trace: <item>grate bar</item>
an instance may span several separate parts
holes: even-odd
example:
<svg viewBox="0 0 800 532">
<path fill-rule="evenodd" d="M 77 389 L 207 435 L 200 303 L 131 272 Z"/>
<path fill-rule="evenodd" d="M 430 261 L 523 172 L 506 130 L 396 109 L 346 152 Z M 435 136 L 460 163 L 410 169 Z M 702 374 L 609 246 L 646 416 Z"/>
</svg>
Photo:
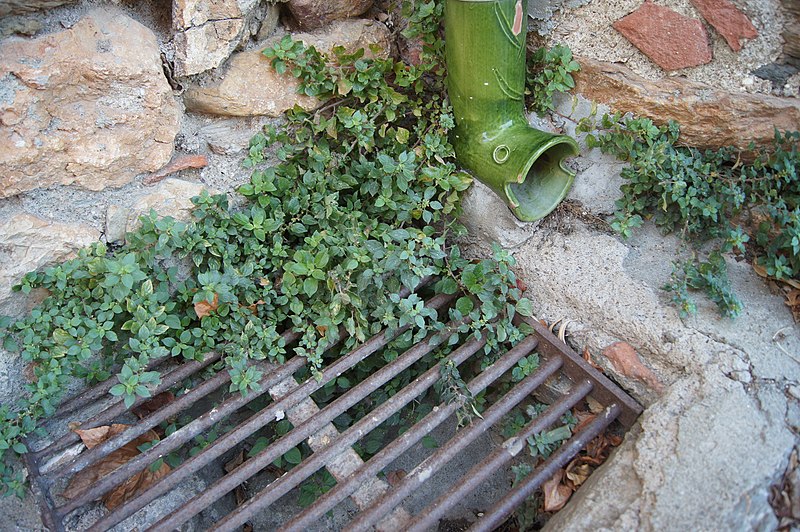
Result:
<svg viewBox="0 0 800 532">
<path fill-rule="evenodd" d="M 334 507 L 367 480 L 376 475 L 398 457 L 448 418 L 455 413 L 460 404 L 451 403 L 438 406 L 422 420 L 413 426 L 385 448 L 366 462 L 363 468 L 319 498 L 312 507 L 308 508 L 285 525 L 282 530 L 302 531 L 322 517 L 325 513 Z M 538 342 L 534 337 L 528 337 L 468 384 L 469 391 L 474 394 L 479 393 L 522 358 L 535 349 Z M 355 441 L 372 429 L 369 419 L 365 419 L 347 430 L 341 435 Z M 376 415 L 387 418 L 394 412 L 388 403 L 377 408 L 369 418 Z M 439 368 L 434 367 L 426 374 L 418 378 L 412 386 L 428 378 L 438 379 Z M 556 361 L 551 371 L 547 368 L 540 368 L 539 373 L 545 379 L 559 368 Z M 417 395 L 415 390 L 397 401 L 409 402 Z M 491 409 L 502 409 L 506 406 L 499 406 L 503 400 L 512 401 L 504 398 Z M 487 411 L 484 418 L 494 415 Z M 394 402 L 402 392 L 392 398 Z M 473 340 L 461 347 L 466 348 Z M 513 403 L 506 410 L 513 408 Z M 308 461 L 315 460 L 313 456 Z"/>
<path fill-rule="evenodd" d="M 277 458 L 314 434 L 338 416 L 365 398 L 371 393 L 440 345 L 444 339 L 442 333 L 432 333 L 395 360 L 354 387 L 346 394 L 333 402 L 263 450 L 256 456 L 248 460 L 221 478 L 203 493 L 195 497 L 180 510 L 169 515 L 154 525 L 154 530 L 171 530 L 179 526 L 220 498 L 272 463 Z M 340 437 L 331 448 L 339 452 L 348 447 Z M 272 483 L 265 491 L 270 489 L 277 483 Z M 290 475 L 294 474 L 295 467 Z"/>
<path fill-rule="evenodd" d="M 463 476 L 463 482 L 455 484 L 454 487 L 417 515 L 407 528 L 411 531 L 421 532 L 435 525 L 452 505 L 474 490 L 498 470 L 503 467 L 525 448 L 527 438 L 532 436 L 546 429 L 558 421 L 560 417 L 574 407 L 592 391 L 593 387 L 590 381 L 584 380 L 575 387 L 560 401 L 552 405 L 523 428 L 519 434 L 505 441 L 503 445 Z"/>
<path fill-rule="evenodd" d="M 182 380 L 188 377 L 219 359 L 220 355 L 216 353 L 209 353 L 200 361 L 193 361 L 181 364 L 175 367 L 162 377 L 161 383 L 150 390 L 153 395 L 166 391 Z M 99 413 L 80 425 L 81 428 L 91 428 L 105 424 L 129 410 L 124 404 L 122 397 L 114 400 L 107 409 Z M 33 458 L 38 460 L 42 456 L 58 452 L 70 445 L 80 441 L 79 435 L 71 431 L 40 451 L 33 453 Z M 139 397 L 135 402 L 134 406 L 144 403 L 149 399 Z"/>
<path fill-rule="evenodd" d="M 254 392 L 248 399 L 240 395 L 234 395 L 217 408 L 213 409 L 177 431 L 169 437 L 122 465 L 112 473 L 100 479 L 93 485 L 61 507 L 55 509 L 62 518 L 82 505 L 101 497 L 125 481 L 133 475 L 143 470 L 157 459 L 162 457 L 186 443 L 194 437 L 246 404 L 255 397 L 258 392 Z M 294 357 L 277 371 L 268 374 L 261 382 L 266 383 L 272 381 L 276 382 L 285 378 L 286 374 L 297 370 L 304 364 L 304 360 Z M 164 482 L 156 485 L 168 484 Z"/>
<path fill-rule="evenodd" d="M 341 434 L 335 443 L 323 450 L 315 453 L 293 469 L 287 474 L 276 480 L 215 526 L 220 530 L 230 530 L 239 526 L 255 514 L 277 501 L 282 496 L 320 468 L 328 464 L 339 453 L 347 449 L 356 442 L 434 384 L 439 379 L 439 368 L 433 367 L 391 398 L 393 401 L 385 403 Z M 455 350 L 448 358 L 458 363 L 463 362 L 483 346 L 483 342 L 473 340 Z M 369 477 L 365 477 L 359 484 L 369 481 Z M 379 372 L 367 379 L 379 376 Z M 397 358 L 392 364 L 401 360 Z M 379 379 L 385 382 L 390 379 Z M 342 499 L 350 495 L 348 492 Z M 409 362 L 405 368 L 413 362 Z"/>
<path fill-rule="evenodd" d="M 523 399 L 549 378 L 562 366 L 561 359 L 554 358 L 549 360 L 538 370 L 519 383 L 479 419 L 457 433 L 448 444 L 421 462 L 390 492 L 374 503 L 369 510 L 361 513 L 358 518 L 349 524 L 348 531 L 359 532 L 368 530 L 379 521 L 381 517 L 407 497 L 466 447 L 498 421 Z M 520 358 L 531 351 L 528 349 L 520 349 Z M 498 377 L 517 362 L 515 361 L 505 370 L 497 372 Z"/>
<path fill-rule="evenodd" d="M 154 461 L 177 449 L 251 401 L 266 392 L 267 387 L 279 382 L 304 366 L 306 360 L 301 357 L 294 357 L 275 370 L 264 375 L 259 383 L 262 389 L 251 392 L 246 399 L 240 393 L 230 397 L 217 407 L 199 417 L 149 449 L 129 461 L 109 475 L 99 480 L 91 489 L 80 496 L 82 503 L 56 509 L 64 516 L 81 505 L 100 497 L 133 475 L 146 468 Z M 105 530 L 125 519 L 161 495 L 173 489 L 186 478 L 206 466 L 213 458 L 202 460 L 198 457 L 205 453 L 211 453 L 216 458 L 235 445 L 220 449 L 221 439 L 216 441 L 201 453 L 189 459 L 179 468 L 172 470 L 162 480 L 102 518 L 89 529 L 94 531 Z"/>
<path fill-rule="evenodd" d="M 558 470 L 567 465 L 576 454 L 611 424 L 620 414 L 623 409 L 615 403 L 608 407 L 572 439 L 566 442 L 543 463 L 517 485 L 477 522 L 469 530 L 475 532 L 490 532 L 505 521 L 517 507 L 523 503 L 538 488 L 555 475 Z"/>
<path fill-rule="evenodd" d="M 79 394 L 63 402 L 59 407 L 54 415 L 49 419 L 56 419 L 61 418 L 91 404 L 107 395 L 109 391 L 116 383 L 112 378 L 108 380 L 98 383 Z M 169 362 L 169 357 L 163 357 L 158 359 L 150 361 L 144 368 L 148 371 L 160 366 Z"/>
<path fill-rule="evenodd" d="M 203 381 L 195 377 L 192 388 L 107 441 L 72 458 L 81 447 L 77 434 L 70 433 L 25 456 L 34 492 L 42 506 L 44 524 L 54 532 L 63 532 L 67 515 L 106 494 L 169 453 L 185 449 L 191 440 L 224 422 L 237 425 L 125 503 L 100 518 L 88 529 L 95 532 L 107 531 L 233 450 L 241 450 L 259 430 L 287 417 L 294 428 L 164 516 L 148 529 L 159 532 L 177 529 L 265 469 L 279 457 L 305 441 L 313 453 L 210 526 L 215 531 L 236 531 L 324 468 L 337 482 L 328 492 L 280 527 L 282 531 L 300 532 L 319 524 L 324 515 L 350 496 L 360 511 L 346 530 L 429 530 L 455 505 L 526 448 L 526 439 L 553 425 L 563 415 L 590 395 L 607 409 L 569 439 L 476 523 L 474 530 L 490 530 L 502 523 L 515 508 L 617 418 L 624 427 L 632 425 L 642 408 L 538 322 L 517 316 L 514 323 L 529 325 L 533 331 L 481 372 L 468 360 L 477 363 L 474 354 L 487 349 L 487 335 L 455 333 L 464 322 L 451 323 L 442 331 L 435 331 L 374 372 L 321 408 L 311 395 L 383 348 L 412 327 L 380 332 L 348 352 L 337 356 L 314 377 L 298 381 L 294 374 L 308 364 L 304 356 L 295 356 L 278 366 L 263 360 L 248 362 L 260 371 L 259 388 L 245 395 L 221 393 L 232 378 L 225 370 Z M 480 393 L 509 372 L 524 357 L 536 349 L 542 362 L 540 368 L 514 385 L 467 426 L 459 428 L 450 439 L 392 486 L 378 476 L 385 468 L 465 406 L 463 400 L 441 403 L 365 462 L 352 447 L 387 423 L 442 379 L 442 366 L 428 355 L 449 340 L 452 346 L 446 361 L 475 376 L 467 383 L 468 395 Z M 472 467 L 416 515 L 409 515 L 402 502 L 494 426 L 545 382 L 557 375 L 569 377 L 573 387 L 500 447 L 488 450 L 484 459 Z M 93 467 L 121 447 L 176 416 L 202 405 L 207 411 L 70 499 L 56 507 L 53 492 L 62 479 Z M 340 433 L 332 422 L 424 359 L 426 370 L 384 401 Z M 193 361 L 174 366 L 164 359 L 150 363 L 164 372 L 161 383 L 150 390 L 153 395 L 171 389 L 221 357 L 209 352 L 201 362 Z M 103 398 L 115 381 L 110 379 L 67 401 L 55 415 L 60 419 Z M 81 426 L 92 427 L 112 422 L 127 411 L 120 397 L 113 399 Z M 458 294 L 432 296 L 424 305 L 440 312 L 458 298 Z M 266 393 L 273 399 L 253 413 L 241 409 Z M 282 335 L 281 344 L 294 343 L 300 334 L 288 331 Z M 212 407 L 202 400 L 212 396 L 220 403 Z M 337 344 L 348 336 L 340 327 Z M 403 288 L 401 298 L 412 292 Z"/>
<path fill-rule="evenodd" d="M 536 335 L 542 340 L 539 351 L 543 357 L 558 357 L 564 360 L 564 371 L 574 383 L 587 379 L 591 381 L 594 386 L 592 394 L 595 399 L 602 404 L 607 405 L 618 404 L 621 408 L 618 418 L 621 424 L 626 428 L 631 427 L 642 410 L 641 406 L 614 383 L 587 362 L 539 322 L 530 318 L 522 318 L 518 315 L 516 319 L 523 321 L 533 328 Z"/>
<path fill-rule="evenodd" d="M 323 370 L 323 378 L 319 381 L 311 377 L 293 392 L 282 399 L 270 405 L 207 447 L 202 452 L 183 463 L 181 467 L 172 471 L 161 480 L 93 525 L 89 530 L 96 531 L 104 530 L 128 517 L 159 496 L 174 488 L 179 482 L 201 469 L 274 419 L 279 411 L 283 412 L 346 371 L 410 328 L 406 326 L 395 330 L 391 336 L 382 331 L 351 352 Z M 69 504 L 57 509 L 62 517 L 82 505 L 99 497 L 137 472 L 142 470 L 154 460 L 150 457 L 158 451 L 160 457 L 181 446 L 201 431 L 211 426 L 225 415 L 219 415 L 223 409 L 221 405 L 196 420 L 122 466 L 113 473 L 105 477 Z M 247 398 L 238 395 L 225 402 L 236 407 L 225 409 L 232 412 L 287 378 L 305 364 L 304 357 L 293 357 L 270 376 L 268 383 L 262 380 L 260 389 L 249 394 Z M 203 418 L 205 427 L 179 442 L 173 440 L 177 434 Z M 454 299 L 454 295 L 436 295 L 427 302 L 426 306 L 437 309 L 442 307 Z M 169 450 L 162 450 L 164 445 L 169 445 Z"/>
</svg>

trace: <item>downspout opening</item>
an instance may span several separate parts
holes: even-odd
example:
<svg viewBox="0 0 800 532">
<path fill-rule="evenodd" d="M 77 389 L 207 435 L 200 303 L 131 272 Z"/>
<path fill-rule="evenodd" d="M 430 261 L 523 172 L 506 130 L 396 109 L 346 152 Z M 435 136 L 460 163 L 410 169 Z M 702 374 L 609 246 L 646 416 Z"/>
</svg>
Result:
<svg viewBox="0 0 800 532">
<path fill-rule="evenodd" d="M 551 145 L 544 148 L 531 156 L 522 174 L 526 177 L 520 182 L 510 182 L 506 184 L 506 193 L 512 205 L 512 209 L 519 219 L 523 221 L 534 221 L 542 218 L 554 210 L 557 205 L 565 198 L 573 182 L 575 174 L 564 166 L 564 160 L 570 156 L 577 155 L 579 150 L 576 144 L 572 139 L 564 137 L 556 137 Z"/>
</svg>

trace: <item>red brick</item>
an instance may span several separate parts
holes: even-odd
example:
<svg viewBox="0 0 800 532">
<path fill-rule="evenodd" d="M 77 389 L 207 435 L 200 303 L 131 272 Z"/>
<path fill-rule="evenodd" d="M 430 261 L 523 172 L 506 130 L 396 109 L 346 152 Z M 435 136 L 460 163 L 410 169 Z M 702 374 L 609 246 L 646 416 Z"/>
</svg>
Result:
<svg viewBox="0 0 800 532">
<path fill-rule="evenodd" d="M 713 58 L 706 31 L 701 21 L 681 15 L 673 10 L 647 1 L 635 11 L 614 23 L 613 27 L 653 61 L 665 70 L 675 70 L 709 63 Z"/>
<path fill-rule="evenodd" d="M 692 3 L 711 26 L 722 35 L 732 50 L 739 52 L 742 47 L 741 38 L 752 39 L 758 37 L 758 32 L 746 15 L 728 0 L 691 0 Z"/>
</svg>

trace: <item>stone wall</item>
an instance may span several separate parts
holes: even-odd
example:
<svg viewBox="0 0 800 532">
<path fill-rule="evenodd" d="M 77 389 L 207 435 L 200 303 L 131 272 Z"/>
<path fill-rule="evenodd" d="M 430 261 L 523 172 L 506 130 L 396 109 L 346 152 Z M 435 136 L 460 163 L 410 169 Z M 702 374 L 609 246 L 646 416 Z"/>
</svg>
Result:
<svg viewBox="0 0 800 532">
<path fill-rule="evenodd" d="M 295 1 L 284 4 L 257 0 L 146 2 L 40 0 L 36 2 L 0 2 L 0 86 L 0 314 L 19 314 L 29 305 L 9 288 L 26 272 L 69 257 L 78 248 L 96 240 L 119 244 L 138 216 L 153 208 L 164 214 L 187 217 L 191 198 L 205 188 L 228 193 L 250 177 L 240 164 L 251 136 L 296 104 L 311 110 L 322 102 L 296 94 L 297 82 L 289 75 L 277 75 L 260 51 L 287 32 L 286 26 L 305 28 L 294 36 L 327 51 L 338 44 L 353 49 L 378 45 L 384 55 L 391 51 L 388 27 L 371 18 L 354 18 L 371 8 L 372 1 L 309 2 Z"/>
<path fill-rule="evenodd" d="M 229 193 L 250 177 L 240 164 L 250 137 L 265 124 L 280 124 L 280 114 L 295 105 L 314 110 L 321 101 L 298 95 L 293 77 L 275 74 L 259 51 L 288 32 L 324 50 L 340 44 L 352 49 L 378 44 L 382 54 L 396 53 L 393 35 L 404 23 L 383 1 L 359 0 L 214 0 L 33 0 L 0 0 L 0 314 L 21 315 L 37 300 L 10 291 L 24 273 L 72 257 L 77 249 L 97 240 L 119 245 L 141 214 L 152 210 L 186 218 L 194 195 L 205 189 Z M 681 320 L 657 288 L 676 244 L 649 233 L 626 244 L 601 229 L 618 193 L 620 164 L 588 149 L 573 163 L 579 172 L 568 204 L 542 225 L 518 223 L 488 190 L 476 184 L 465 204 L 465 219 L 476 254 L 496 240 L 515 253 L 540 317 L 552 320 L 567 316 L 572 322 L 567 331 L 576 347 L 590 346 L 597 354 L 618 340 L 633 344 L 658 381 L 630 378 L 601 356 L 596 362 L 650 408 L 612 461 L 581 490 L 578 500 L 559 516 L 558 525 L 569 528 L 729 528 L 772 527 L 776 522 L 766 501 L 769 487 L 784 470 L 800 424 L 798 360 L 784 353 L 800 353 L 799 331 L 780 301 L 742 265 L 731 265 L 738 286 L 747 292 L 750 311 L 733 324 L 717 320 L 713 309 L 703 309 L 697 320 Z M 660 121 L 683 116 L 694 144 L 747 143 L 757 132 L 766 143 L 774 125 L 800 124 L 796 42 L 797 13 L 791 0 L 746 0 L 733 2 L 751 19 L 758 36 L 745 39 L 737 51 L 707 23 L 698 21 L 708 38 L 710 62 L 667 74 L 611 26 L 641 5 L 639 0 L 531 0 L 529 4 L 535 44 L 566 41 L 583 59 L 584 73 L 577 78 L 580 93 L 623 111 L 632 110 Z M 594 108 L 588 100 L 565 98 L 552 117 L 536 122 L 540 128 L 573 134 L 575 122 Z M 0 349 L 0 403 L 6 403 L 22 388 L 24 364 Z M 701 13 L 689 0 L 658 0 L 658 4 L 700 21 Z M 413 62 L 420 43 L 400 41 L 399 52 Z"/>
</svg>

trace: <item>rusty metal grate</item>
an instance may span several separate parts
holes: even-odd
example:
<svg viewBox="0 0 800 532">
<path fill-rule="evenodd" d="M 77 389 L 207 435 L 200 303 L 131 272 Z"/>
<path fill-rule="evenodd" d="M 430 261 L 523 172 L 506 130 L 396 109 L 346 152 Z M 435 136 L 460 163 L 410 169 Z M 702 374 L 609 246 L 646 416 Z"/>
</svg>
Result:
<svg viewBox="0 0 800 532">
<path fill-rule="evenodd" d="M 536 321 L 528 320 L 534 332 L 467 383 L 470 393 L 479 394 L 535 350 L 542 360 L 539 369 L 512 387 L 478 417 L 391 487 L 378 474 L 454 414 L 459 404 L 441 404 L 365 462 L 352 448 L 355 444 L 434 385 L 441 377 L 438 363 L 341 433 L 331 422 L 436 348 L 431 334 L 320 410 L 310 395 L 372 355 L 407 329 L 398 329 L 391 337 L 382 332 L 324 368 L 321 380 L 310 378 L 298 384 L 293 375 L 305 366 L 305 359 L 297 355 L 280 366 L 254 361 L 263 373 L 260 390 L 247 395 L 227 394 L 221 402 L 69 500 L 59 497 L 66 479 L 89 467 L 159 424 L 193 408 L 201 408 L 209 394 L 220 393 L 231 377 L 224 371 L 200 383 L 113 438 L 72 458 L 64 453 L 80 441 L 72 431 L 25 457 L 33 489 L 39 500 L 45 525 L 53 532 L 65 530 L 65 520 L 75 511 L 98 499 L 171 452 L 176 451 L 245 407 L 269 397 L 269 403 L 145 490 L 90 525 L 89 530 L 98 531 L 112 528 L 212 463 L 237 450 L 252 434 L 286 416 L 294 428 L 151 526 L 150 530 L 174 530 L 231 492 L 294 447 L 305 441 L 313 453 L 214 524 L 213 530 L 240 530 L 254 515 L 265 510 L 320 469 L 325 467 L 338 483 L 283 526 L 282 530 L 306 530 L 349 496 L 360 511 L 346 529 L 423 530 L 435 525 L 448 509 L 524 450 L 526 438 L 548 428 L 589 395 L 605 409 L 496 503 L 474 526 L 474 530 L 491 530 L 505 520 L 513 510 L 616 419 L 627 429 L 642 410 L 639 405 Z M 521 431 L 488 454 L 447 491 L 423 510 L 412 515 L 403 508 L 403 500 L 547 381 L 560 376 L 567 379 L 571 387 Z M 212 353 L 201 362 L 182 363 L 162 372 L 162 382 L 152 395 L 174 388 L 220 358 Z M 64 404 L 55 417 L 63 421 L 106 397 L 113 382 L 105 382 Z M 81 424 L 83 429 L 115 422 L 126 410 L 121 402 L 113 399 L 106 408 Z M 469 339 L 453 350 L 447 358 L 460 366 L 484 348 L 485 340 Z M 442 308 L 452 303 L 454 296 L 437 295 L 426 301 L 429 307 Z M 289 346 L 298 336 L 289 331 L 282 336 Z M 36 449 L 36 441 L 29 441 L 29 448 Z"/>
</svg>

